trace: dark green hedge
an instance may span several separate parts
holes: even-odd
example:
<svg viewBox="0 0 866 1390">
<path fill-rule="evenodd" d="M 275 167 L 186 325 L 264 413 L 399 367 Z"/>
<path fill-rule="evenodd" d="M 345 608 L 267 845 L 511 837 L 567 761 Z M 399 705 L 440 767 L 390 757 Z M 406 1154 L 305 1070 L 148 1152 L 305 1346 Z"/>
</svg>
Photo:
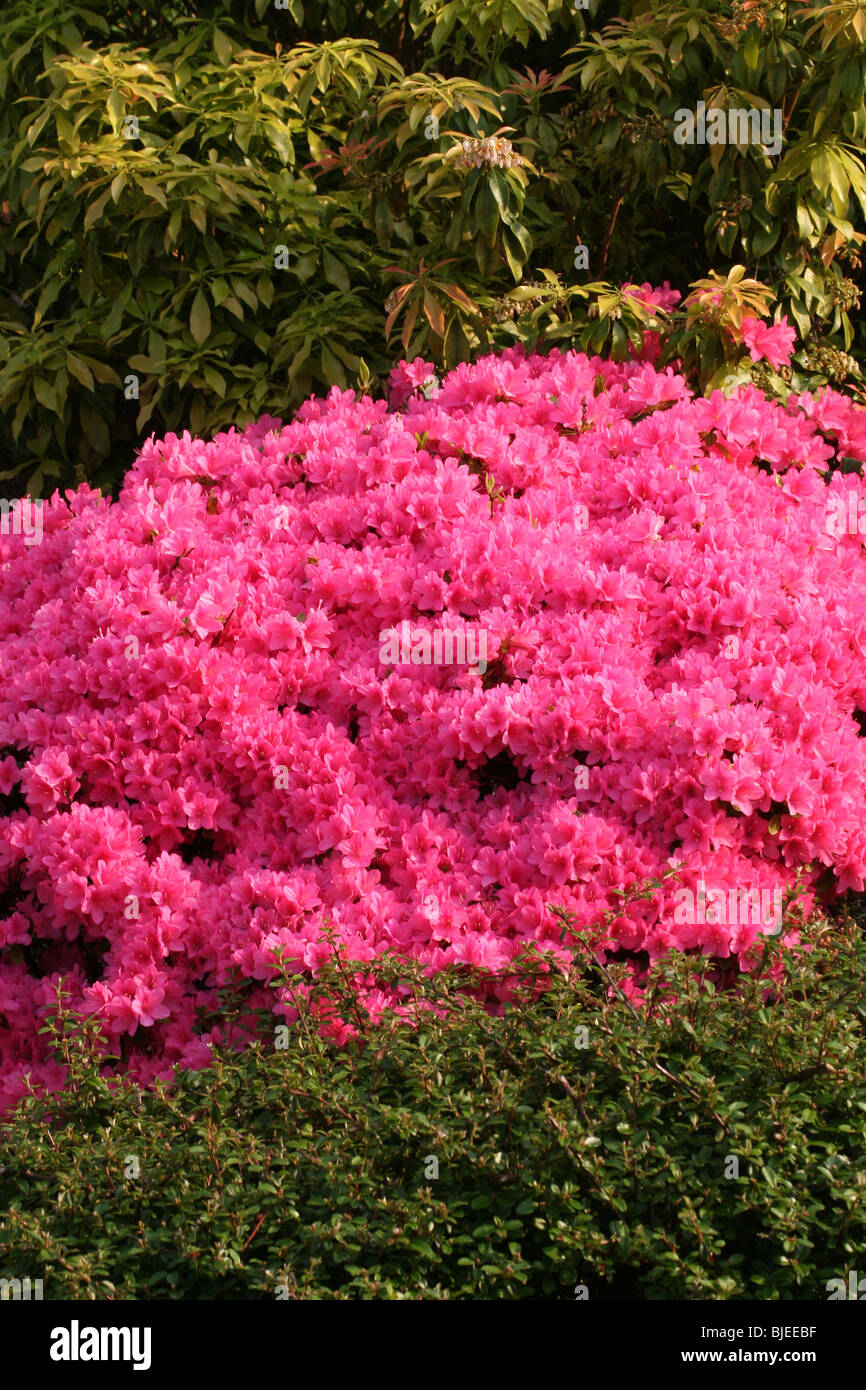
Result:
<svg viewBox="0 0 866 1390">
<path fill-rule="evenodd" d="M 358 1046 L 337 1050 L 318 1035 L 322 999 L 353 1017 L 337 963 L 324 971 L 285 1048 L 263 1043 L 220 1055 L 212 1069 L 183 1076 L 172 1092 L 109 1091 L 71 1022 L 58 1016 L 57 1047 L 73 1061 L 74 1090 L 63 1100 L 26 1100 L 4 1135 L 0 1184 L 0 1276 L 44 1277 L 44 1298 L 147 1298 L 574 1299 L 585 1288 L 590 1299 L 827 1299 L 826 1282 L 863 1265 L 866 1113 L 866 949 L 860 927 L 847 920 L 806 931 L 813 949 L 791 960 L 784 984 L 745 978 L 739 988 L 712 986 L 702 957 L 675 957 L 652 969 L 653 1017 L 638 1019 L 597 970 L 549 980 L 550 988 L 532 1000 L 535 967 L 526 961 L 521 1007 L 497 1019 L 466 996 L 467 975 L 414 980 L 415 997 L 448 1002 L 449 1016 L 421 1015 L 417 1032 L 388 1018 Z M 382 962 L 383 978 L 412 978 L 404 962 Z"/>
</svg>

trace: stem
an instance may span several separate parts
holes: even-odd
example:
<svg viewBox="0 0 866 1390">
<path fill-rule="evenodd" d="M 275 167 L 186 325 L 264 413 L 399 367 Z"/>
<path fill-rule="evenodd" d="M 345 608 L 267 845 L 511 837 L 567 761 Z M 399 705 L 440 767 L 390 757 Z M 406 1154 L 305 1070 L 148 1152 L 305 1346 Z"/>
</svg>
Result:
<svg viewBox="0 0 866 1390">
<path fill-rule="evenodd" d="M 599 269 L 599 273 L 603 270 L 607 263 L 609 246 L 612 233 L 619 210 L 625 198 L 626 194 L 621 194 L 618 198 L 615 204 L 613 214 L 605 238 L 602 249 L 602 255 Z"/>
</svg>

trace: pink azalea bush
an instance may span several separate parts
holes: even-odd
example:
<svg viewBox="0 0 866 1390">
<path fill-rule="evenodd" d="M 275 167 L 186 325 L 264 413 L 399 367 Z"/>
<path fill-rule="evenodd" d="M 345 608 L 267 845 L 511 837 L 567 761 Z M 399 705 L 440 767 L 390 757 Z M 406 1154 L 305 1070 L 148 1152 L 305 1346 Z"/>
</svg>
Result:
<svg viewBox="0 0 866 1390">
<path fill-rule="evenodd" d="M 562 904 L 594 950 L 645 959 L 678 947 L 751 967 L 764 924 L 687 918 L 678 891 L 782 890 L 831 878 L 837 891 L 863 888 L 866 875 L 866 749 L 856 717 L 866 706 L 866 568 L 859 534 L 830 534 L 828 500 L 865 492 L 858 476 L 829 470 L 842 457 L 866 460 L 866 414 L 833 390 L 772 405 L 755 387 L 696 400 L 680 376 L 641 360 L 617 365 L 570 351 L 528 357 L 518 348 L 455 369 L 438 385 L 427 363 L 400 364 L 389 403 L 334 389 L 284 426 L 271 418 L 208 441 L 172 435 L 144 446 L 114 503 L 84 487 L 45 503 L 41 544 L 0 536 L 0 1104 L 64 1079 L 39 1033 L 62 977 L 77 1009 L 96 1014 L 123 1067 L 141 1082 L 206 1063 L 220 1030 L 197 1020 L 237 972 L 248 984 L 250 1009 L 275 1004 L 273 951 L 283 949 L 301 989 L 329 955 L 328 930 L 369 973 L 356 976 L 359 1003 L 374 1020 L 393 997 L 376 981 L 376 956 L 395 950 L 438 970 L 450 963 L 502 968 L 530 941 L 567 956 L 549 904 Z M 486 633 L 487 665 L 382 659 L 382 633 L 408 623 L 413 632 Z M 678 869 L 644 900 L 620 896 Z M 277 1021 L 296 1018 L 288 996 L 278 992 Z"/>
</svg>

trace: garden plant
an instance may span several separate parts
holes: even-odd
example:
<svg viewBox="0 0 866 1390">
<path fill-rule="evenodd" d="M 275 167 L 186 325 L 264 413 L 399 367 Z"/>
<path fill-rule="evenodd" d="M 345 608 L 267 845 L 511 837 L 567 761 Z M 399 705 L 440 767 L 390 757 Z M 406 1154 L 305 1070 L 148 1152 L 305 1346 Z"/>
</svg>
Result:
<svg viewBox="0 0 866 1390">
<path fill-rule="evenodd" d="M 588 0 L 43 0 L 9 0 L 0 24 L 0 843 L 0 1281 L 43 1270 L 48 1298 L 821 1300 L 863 1262 L 866 817 L 866 336 L 859 315 L 866 220 L 866 0 Z"/>
</svg>

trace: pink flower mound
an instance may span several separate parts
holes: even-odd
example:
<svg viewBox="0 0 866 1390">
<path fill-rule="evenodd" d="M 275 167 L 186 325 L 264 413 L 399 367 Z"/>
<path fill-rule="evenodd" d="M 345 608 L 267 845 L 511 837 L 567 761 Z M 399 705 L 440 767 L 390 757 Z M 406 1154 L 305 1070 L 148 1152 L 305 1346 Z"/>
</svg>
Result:
<svg viewBox="0 0 866 1390">
<path fill-rule="evenodd" d="M 201 1031 L 196 1014 L 238 970 L 249 983 L 251 1008 L 273 1002 L 271 950 L 285 946 L 302 983 L 329 954 L 322 930 L 329 921 L 351 957 L 371 963 L 358 997 L 375 1018 L 388 999 L 375 980 L 376 955 L 396 949 L 439 969 L 451 961 L 501 967 L 525 942 L 560 943 L 548 903 L 564 904 L 596 948 L 658 954 L 674 946 L 751 963 L 762 921 L 683 910 L 680 892 L 775 892 L 831 869 L 839 890 L 863 888 L 866 871 L 866 759 L 855 712 L 866 709 L 866 564 L 858 535 L 827 528 L 828 501 L 865 490 L 855 475 L 823 477 L 836 453 L 866 459 L 865 414 L 832 390 L 775 407 L 754 389 L 694 400 L 681 377 L 639 361 L 616 365 L 573 352 L 527 357 L 518 348 L 452 371 L 438 387 L 425 365 L 401 365 L 393 379 L 403 410 L 334 389 L 283 427 L 273 420 L 208 441 L 173 436 L 146 444 L 114 504 L 83 488 L 45 504 L 42 543 L 0 536 L 0 1104 L 22 1095 L 26 1074 L 49 1088 L 64 1080 L 39 1034 L 57 979 L 68 976 L 76 1005 L 98 1013 L 130 1073 L 144 1083 L 180 1064 L 206 1065 L 217 1029 Z M 413 634 L 485 635 L 488 666 L 383 658 L 383 633 L 407 623 Z M 677 861 L 683 876 L 600 927 L 622 891 L 658 877 Z"/>
</svg>

